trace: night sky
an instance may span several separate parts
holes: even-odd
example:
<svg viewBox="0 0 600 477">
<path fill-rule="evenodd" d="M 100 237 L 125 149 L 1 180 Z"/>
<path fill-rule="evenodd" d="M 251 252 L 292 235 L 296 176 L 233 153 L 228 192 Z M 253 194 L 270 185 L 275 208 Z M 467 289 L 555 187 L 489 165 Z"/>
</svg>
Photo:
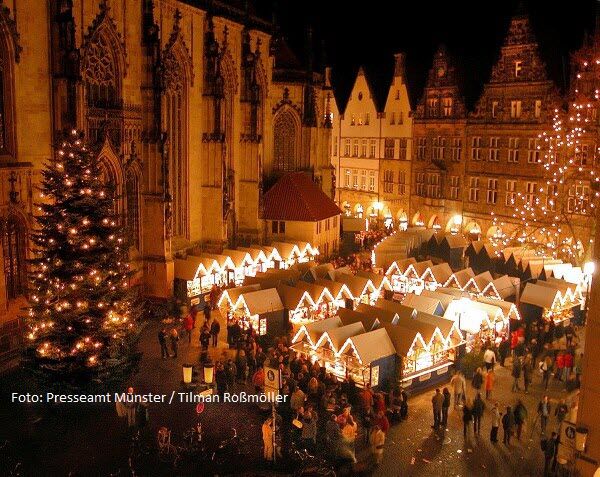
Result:
<svg viewBox="0 0 600 477">
<path fill-rule="evenodd" d="M 470 106 L 478 96 L 484 81 L 488 80 L 492 65 L 496 60 L 512 15 L 517 8 L 518 0 L 454 1 L 435 1 L 417 0 L 412 2 L 383 0 L 372 0 L 360 2 L 333 0 L 277 0 L 277 8 L 282 29 L 291 46 L 300 56 L 304 55 L 304 25 L 311 23 L 314 27 L 315 44 L 325 41 L 328 63 L 335 68 L 333 78 L 337 97 L 345 103 L 359 65 L 364 65 L 377 93 L 385 95 L 392 72 L 394 52 L 403 51 L 407 54 L 406 64 L 408 81 L 413 107 L 420 96 L 433 55 L 439 44 L 444 42 L 455 59 L 463 77 L 464 93 Z M 581 45 L 585 31 L 593 31 L 595 20 L 595 0 L 525 0 L 525 5 L 551 77 L 562 90 L 568 80 L 568 53 Z M 257 0 L 259 10 L 274 0 Z"/>
</svg>

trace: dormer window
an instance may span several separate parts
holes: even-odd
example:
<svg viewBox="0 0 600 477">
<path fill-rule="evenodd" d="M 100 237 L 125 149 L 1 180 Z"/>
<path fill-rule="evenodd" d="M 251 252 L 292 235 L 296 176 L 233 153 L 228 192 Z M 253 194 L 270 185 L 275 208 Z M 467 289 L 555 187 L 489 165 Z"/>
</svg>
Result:
<svg viewBox="0 0 600 477">
<path fill-rule="evenodd" d="M 515 78 L 517 78 L 521 76 L 522 70 L 522 61 L 518 60 L 514 62 L 514 74 Z"/>
<path fill-rule="evenodd" d="M 361 92 L 359 92 L 358 95 L 358 100 L 361 101 L 363 97 L 363 93 Z"/>
<path fill-rule="evenodd" d="M 398 100 L 400 99 L 400 94 L 399 90 L 396 90 L 396 94 L 395 99 Z"/>
</svg>

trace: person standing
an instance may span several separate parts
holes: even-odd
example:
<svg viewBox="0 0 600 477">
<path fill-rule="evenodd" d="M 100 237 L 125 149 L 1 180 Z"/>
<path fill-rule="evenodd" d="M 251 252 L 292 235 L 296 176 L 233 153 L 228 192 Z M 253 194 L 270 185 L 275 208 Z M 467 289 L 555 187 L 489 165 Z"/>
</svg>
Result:
<svg viewBox="0 0 600 477">
<path fill-rule="evenodd" d="M 499 355 L 499 362 L 502 367 L 506 366 L 505 365 L 505 360 L 508 354 L 509 354 L 510 346 L 508 339 L 504 339 L 499 345 L 498 349 Z"/>
<path fill-rule="evenodd" d="M 492 422 L 490 434 L 490 440 L 493 444 L 498 442 L 498 429 L 500 425 L 501 418 L 501 414 L 499 410 L 499 404 L 497 401 L 492 408 Z"/>
<path fill-rule="evenodd" d="M 494 369 L 496 358 L 494 351 L 490 348 L 485 349 L 484 357 L 484 361 L 486 369 L 489 373 L 489 371 Z"/>
<path fill-rule="evenodd" d="M 524 390 L 527 395 L 528 393 L 528 388 L 531 382 L 532 376 L 532 365 L 533 359 L 531 353 L 527 353 L 523 359 L 522 370 L 524 386 Z"/>
<path fill-rule="evenodd" d="M 217 347 L 218 341 L 218 337 L 220 330 L 220 325 L 217 319 L 214 319 L 210 327 L 210 334 L 212 338 L 212 345 L 213 347 Z"/>
<path fill-rule="evenodd" d="M 514 414 L 513 419 L 516 426 L 517 430 L 516 429 L 517 439 L 520 441 L 521 436 L 523 427 L 525 422 L 527 418 L 527 410 L 521 400 L 518 400 L 514 410 Z"/>
<path fill-rule="evenodd" d="M 192 331 L 194 326 L 193 318 L 190 312 L 185 317 L 183 323 L 184 328 L 188 336 L 188 344 L 191 344 L 192 335 Z"/>
<path fill-rule="evenodd" d="M 513 378 L 512 390 L 513 392 L 518 391 L 520 391 L 519 382 L 522 370 L 520 357 L 519 357 L 515 355 L 513 359 L 513 363 L 512 370 L 511 374 Z"/>
<path fill-rule="evenodd" d="M 506 445 L 510 445 L 510 439 L 512 435 L 513 423 L 513 413 L 511 407 L 507 406 L 505 414 L 502 416 L 503 438 L 503 443 Z"/>
<path fill-rule="evenodd" d="M 377 413 L 376 420 L 376 424 L 383 433 L 387 435 L 388 430 L 389 432 L 390 425 L 389 421 L 384 411 L 380 410 Z"/>
<path fill-rule="evenodd" d="M 546 428 L 549 416 L 550 416 L 551 406 L 547 395 L 544 395 L 542 399 L 538 404 L 537 412 L 540 418 L 541 431 L 542 435 L 546 433 Z"/>
<path fill-rule="evenodd" d="M 173 353 L 173 358 L 177 358 L 178 354 L 178 346 L 179 336 L 178 332 L 176 328 L 172 328 L 170 334 L 170 338 L 171 346 Z"/>
<path fill-rule="evenodd" d="M 439 389 L 440 388 L 436 388 L 435 393 L 432 398 L 432 404 L 434 423 L 431 427 L 435 430 L 439 429 L 442 419 L 442 410 L 444 398 Z"/>
<path fill-rule="evenodd" d="M 483 383 L 483 377 L 482 370 L 481 368 L 477 368 L 474 374 L 472 379 L 472 383 L 471 383 L 474 389 L 478 392 L 479 392 Z"/>
<path fill-rule="evenodd" d="M 473 418 L 472 409 L 472 405 L 470 402 L 466 401 L 465 402 L 463 406 L 463 435 L 465 438 L 467 437 L 468 429 Z"/>
<path fill-rule="evenodd" d="M 477 393 L 476 397 L 474 401 L 472 410 L 474 427 L 474 435 L 480 435 L 481 425 L 481 419 L 482 419 L 485 407 L 485 404 L 481 397 L 481 393 Z"/>
<path fill-rule="evenodd" d="M 552 365 L 553 363 L 551 355 L 547 355 L 541 363 L 540 368 L 542 372 L 542 377 L 545 390 L 549 389 L 548 388 L 550 376 L 552 369 Z"/>
<path fill-rule="evenodd" d="M 205 321 L 204 325 L 205 323 L 206 325 L 209 323 L 211 316 L 211 305 L 205 303 L 205 305 L 203 310 Z"/>
<path fill-rule="evenodd" d="M 485 382 L 485 386 L 486 398 L 487 400 L 491 399 L 494 384 L 495 378 L 495 373 L 493 369 L 491 369 L 486 373 Z"/>
<path fill-rule="evenodd" d="M 442 392 L 444 399 L 442 406 L 442 428 L 445 429 L 447 428 L 448 416 L 448 411 L 450 406 L 451 400 L 451 395 L 447 387 L 444 387 Z"/>
<path fill-rule="evenodd" d="M 542 449 L 544 453 L 544 472 L 543 476 L 546 477 L 552 475 L 554 466 L 553 462 L 556 458 L 557 446 L 557 436 L 556 432 L 552 432 L 551 437 L 549 438 L 542 439 L 541 444 Z"/>
<path fill-rule="evenodd" d="M 161 356 L 164 360 L 170 356 L 167 345 L 167 333 L 166 328 L 163 327 L 158 333 L 158 340 L 160 345 L 161 351 Z"/>
<path fill-rule="evenodd" d="M 383 459 L 383 453 L 385 441 L 386 436 L 382 429 L 376 424 L 372 429 L 369 436 L 369 441 L 374 462 L 376 466 L 380 465 Z"/>
<path fill-rule="evenodd" d="M 569 323 L 564 329 L 565 341 L 565 346 L 567 350 L 571 348 L 574 336 L 574 329 L 571 323 Z"/>
<path fill-rule="evenodd" d="M 406 420 L 407 419 L 408 411 L 408 396 L 406 392 L 407 391 L 402 390 L 400 395 L 401 399 L 400 408 L 400 416 L 402 420 Z"/>
<path fill-rule="evenodd" d="M 457 371 L 452 378 L 450 382 L 453 390 L 454 396 L 454 407 L 455 409 L 459 407 L 459 405 L 463 403 L 465 399 L 466 386 L 466 382 L 464 377 L 460 371 Z"/>
<path fill-rule="evenodd" d="M 559 427 L 562 422 L 568 413 L 569 411 L 568 407 L 564 400 L 565 399 L 561 399 L 559 403 L 555 409 L 554 413 L 557 419 Z"/>
<path fill-rule="evenodd" d="M 313 410 L 313 406 L 309 404 L 303 414 L 301 422 L 302 422 L 301 436 L 304 447 L 310 452 L 315 452 L 316 443 L 317 427 L 317 415 Z"/>
<path fill-rule="evenodd" d="M 574 365 L 574 359 L 573 355 L 569 349 L 567 349 L 567 350 L 564 354 L 564 378 L 566 382 L 568 380 Z"/>
<path fill-rule="evenodd" d="M 555 362 L 556 364 L 555 379 L 559 381 L 562 381 L 562 376 L 564 371 L 565 363 L 564 358 L 564 354 L 561 350 L 557 356 Z"/>
</svg>

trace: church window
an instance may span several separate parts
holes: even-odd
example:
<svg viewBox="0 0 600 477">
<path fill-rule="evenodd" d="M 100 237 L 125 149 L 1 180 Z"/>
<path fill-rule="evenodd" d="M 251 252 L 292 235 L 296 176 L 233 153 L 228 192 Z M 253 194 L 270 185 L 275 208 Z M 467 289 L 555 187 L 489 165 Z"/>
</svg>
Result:
<svg viewBox="0 0 600 477">
<path fill-rule="evenodd" d="M 288 110 L 278 114 L 275 120 L 274 129 L 274 146 L 275 168 L 280 171 L 292 171 L 296 169 L 297 163 L 297 149 L 298 127 L 297 122 L 292 112 Z"/>
<path fill-rule="evenodd" d="M 13 299 L 24 294 L 26 290 L 26 234 L 25 227 L 20 219 L 14 216 L 10 216 L 4 224 L 4 230 L 2 236 L 2 242 L 4 258 L 4 271 L 8 298 Z"/>
</svg>

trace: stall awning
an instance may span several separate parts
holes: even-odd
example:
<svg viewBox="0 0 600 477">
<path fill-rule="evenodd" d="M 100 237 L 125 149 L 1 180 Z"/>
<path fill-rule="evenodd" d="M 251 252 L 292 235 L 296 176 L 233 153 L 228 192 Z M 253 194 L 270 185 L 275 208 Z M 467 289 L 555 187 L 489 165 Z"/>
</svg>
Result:
<svg viewBox="0 0 600 477">
<path fill-rule="evenodd" d="M 302 254 L 297 244 L 292 243 L 282 242 L 273 242 L 271 245 L 276 248 L 279 254 L 284 261 L 286 261 L 299 258 Z"/>
<path fill-rule="evenodd" d="M 444 342 L 446 341 L 446 337 L 437 326 L 422 320 L 411 319 L 397 322 L 392 324 L 412 330 L 416 336 L 418 333 L 428 348 L 436 339 L 436 338 Z"/>
<path fill-rule="evenodd" d="M 348 338 L 352 337 L 365 332 L 365 329 L 361 322 L 354 323 L 330 329 L 324 332 L 316 344 L 316 347 L 320 347 L 328 343 L 335 353 L 339 353 L 342 347 Z"/>
<path fill-rule="evenodd" d="M 536 285 L 537 285 L 554 289 L 560 291 L 561 303 L 564 304 L 567 299 L 573 302 L 578 301 L 579 297 L 577 291 L 577 286 L 573 284 L 568 283 L 563 280 L 553 279 L 551 277 L 550 281 L 537 280 Z"/>
<path fill-rule="evenodd" d="M 283 311 L 284 307 L 276 288 L 269 289 L 247 292 L 242 294 L 241 298 L 245 304 L 250 315 L 260 315 L 271 312 L 279 311 Z"/>
<path fill-rule="evenodd" d="M 463 341 L 463 337 L 458 325 L 454 320 L 448 319 L 443 317 L 421 312 L 418 312 L 415 316 L 415 321 L 429 324 L 438 328 L 444 338 L 445 341 L 449 343 L 449 340 L 453 340 L 453 347 L 459 344 Z"/>
<path fill-rule="evenodd" d="M 185 259 L 175 259 L 174 262 L 175 278 L 187 281 L 192 281 L 201 276 L 206 275 L 206 270 L 201 260 L 196 257 L 190 256 Z"/>
<path fill-rule="evenodd" d="M 292 340 L 292 343 L 297 343 L 306 337 L 313 348 L 321 336 L 324 332 L 344 325 L 338 316 L 327 319 L 308 323 L 302 325 Z"/>
<path fill-rule="evenodd" d="M 380 297 L 375 304 L 375 307 L 395 313 L 398 317 L 400 322 L 403 322 L 407 320 L 413 319 L 416 312 L 414 308 L 409 307 L 397 302 L 384 299 Z"/>
<path fill-rule="evenodd" d="M 405 295 L 402 304 L 408 307 L 413 308 L 419 311 L 435 315 L 439 315 L 441 316 L 444 312 L 444 308 L 440 301 L 426 296 L 409 293 Z"/>
<path fill-rule="evenodd" d="M 378 319 L 374 316 L 364 313 L 359 312 L 345 308 L 340 308 L 338 311 L 338 315 L 344 325 L 348 325 L 354 323 L 360 322 L 363 326 L 366 331 L 370 331 L 375 328 L 379 327 L 380 323 Z"/>
<path fill-rule="evenodd" d="M 283 260 L 280 253 L 275 246 L 261 246 L 260 248 L 265 254 L 265 255 L 269 261 L 281 261 Z"/>
<path fill-rule="evenodd" d="M 393 345 L 397 355 L 404 357 L 411 353 L 415 340 L 421 341 L 420 342 L 421 347 L 427 348 L 427 343 L 423 340 L 421 336 L 412 329 L 397 325 L 396 325 L 386 323 L 382 325 L 386 331 Z"/>
<path fill-rule="evenodd" d="M 213 254 L 203 253 L 199 255 L 193 255 L 201 260 L 205 268 L 208 275 L 215 273 L 222 273 L 228 269 L 233 270 L 235 266 L 232 260 L 227 256 L 222 255 L 218 254 Z"/>
<path fill-rule="evenodd" d="M 346 342 L 341 349 L 340 354 L 345 352 L 351 349 L 362 365 L 367 365 L 379 359 L 397 354 L 395 348 L 384 327 L 379 329 L 364 333 L 348 338 Z"/>
<path fill-rule="evenodd" d="M 481 303 L 485 303 L 491 305 L 497 306 L 502 310 L 505 317 L 512 319 L 520 320 L 521 318 L 516 305 L 514 303 L 502 300 L 489 297 L 478 297 L 476 300 Z"/>
</svg>

